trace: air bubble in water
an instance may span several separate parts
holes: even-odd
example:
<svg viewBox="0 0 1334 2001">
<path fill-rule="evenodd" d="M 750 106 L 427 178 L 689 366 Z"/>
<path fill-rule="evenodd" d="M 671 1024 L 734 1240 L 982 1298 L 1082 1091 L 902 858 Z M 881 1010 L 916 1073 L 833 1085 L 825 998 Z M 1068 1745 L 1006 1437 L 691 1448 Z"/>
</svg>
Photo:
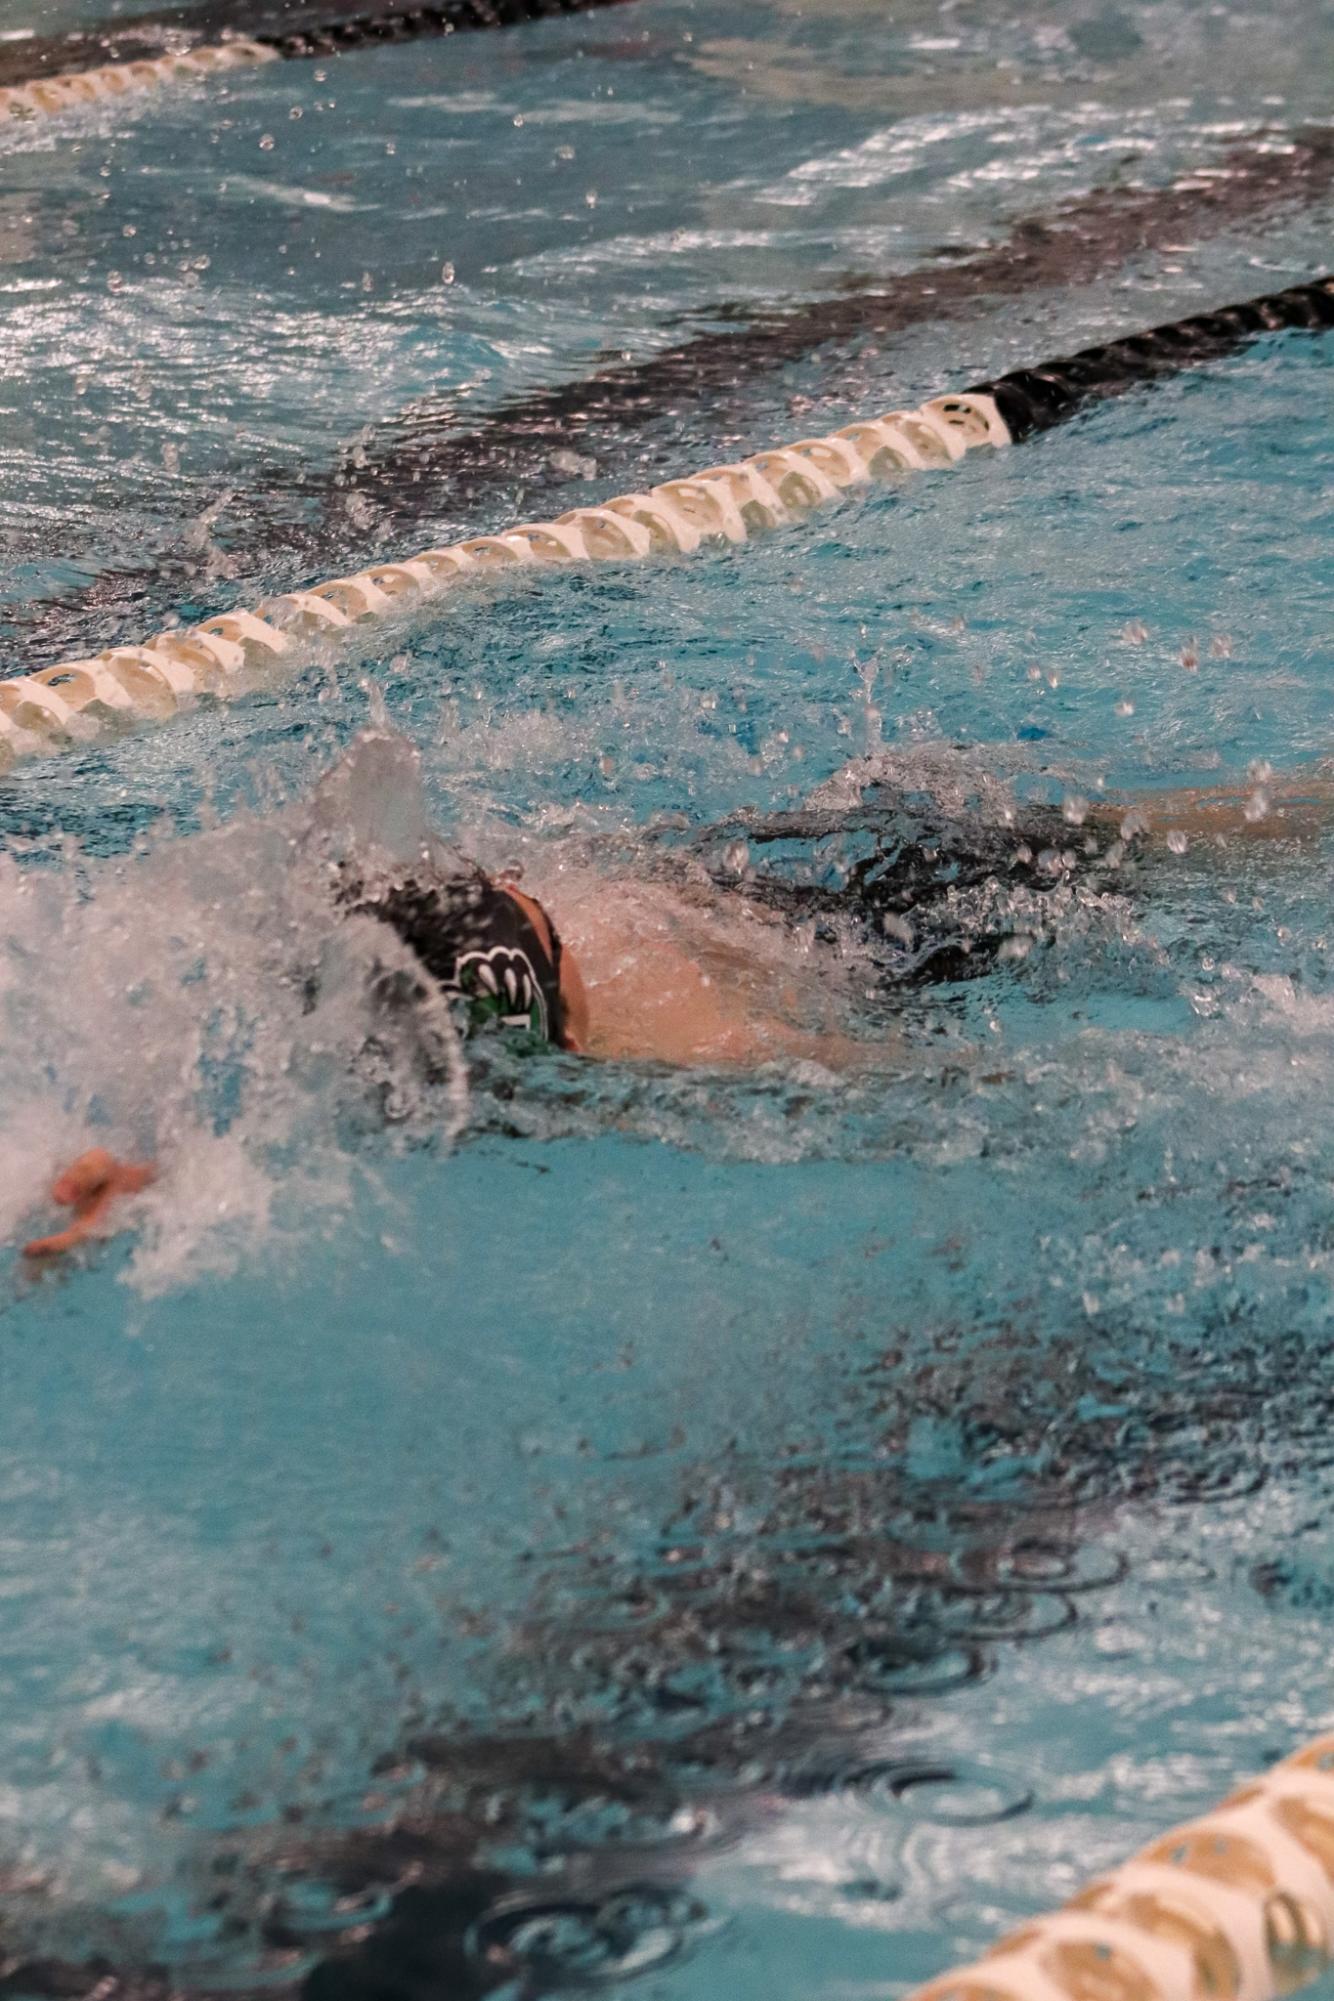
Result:
<svg viewBox="0 0 1334 2001">
<path fill-rule="evenodd" d="M 1067 823 L 1077 827 L 1083 825 L 1089 811 L 1089 800 L 1085 797 L 1073 793 L 1066 796 L 1062 803 L 1062 816 Z"/>
</svg>

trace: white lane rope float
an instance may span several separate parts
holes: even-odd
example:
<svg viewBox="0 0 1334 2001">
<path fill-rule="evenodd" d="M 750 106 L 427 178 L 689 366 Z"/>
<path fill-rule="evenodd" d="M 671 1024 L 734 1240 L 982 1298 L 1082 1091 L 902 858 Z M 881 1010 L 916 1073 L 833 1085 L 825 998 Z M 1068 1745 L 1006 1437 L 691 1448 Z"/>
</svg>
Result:
<svg viewBox="0 0 1334 2001">
<path fill-rule="evenodd" d="M 1334 326 L 1334 278 L 1327 277 L 1274 295 L 1177 322 L 872 419 L 562 515 L 377 565 L 184 628 L 0 681 L 0 771 L 26 758 L 86 744 L 101 734 L 141 721 L 165 720 L 203 700 L 233 699 L 300 665 L 311 644 L 394 612 L 410 611 L 499 569 L 636 561 L 658 554 L 691 555 L 703 545 L 738 545 L 878 480 L 957 465 L 973 448 L 999 449 L 1061 422 L 1088 403 L 1216 357 L 1267 331 Z"/>
<path fill-rule="evenodd" d="M 282 60 L 340 55 L 358 49 L 477 29 L 506 27 L 617 4 L 626 0 L 439 0 L 434 4 L 340 16 L 286 30 L 225 37 L 214 43 L 199 43 L 157 55 L 52 71 L 0 88 L 0 122 L 25 121 L 178 83 L 199 82 L 226 72 Z M 112 24 L 104 39 L 113 45 L 118 24 Z M 133 18 L 118 25 L 122 34 L 134 28 Z"/>
<path fill-rule="evenodd" d="M 169 84 L 195 84 L 229 70 L 244 70 L 262 62 L 278 62 L 278 51 L 259 42 L 247 42 L 238 36 L 234 42 L 207 42 L 198 48 L 185 48 L 173 56 L 144 56 L 135 62 L 105 62 L 93 70 L 73 70 L 62 76 L 38 76 L 26 84 L 12 84 L 0 92 L 0 125 L 7 118 L 39 118 L 44 114 L 76 110 L 85 104 L 103 104 L 112 98 L 125 98 Z"/>
<path fill-rule="evenodd" d="M 255 41 L 239 38 L 217 44 L 201 45 L 172 54 L 102 65 L 94 68 L 37 78 L 22 84 L 0 88 L 0 123 L 26 120 L 147 92 L 172 83 L 199 82 L 226 72 L 279 60 L 278 52 Z"/>
<path fill-rule="evenodd" d="M 1095 1882 L 1057 1913 L 1024 1924 L 977 1960 L 914 1991 L 906 2001 L 1275 2001 L 1308 1985 L 1334 1966 L 1334 1735 L 1308 1745 L 1204 1815 L 1158 1838 L 1126 1864 Z"/>
</svg>

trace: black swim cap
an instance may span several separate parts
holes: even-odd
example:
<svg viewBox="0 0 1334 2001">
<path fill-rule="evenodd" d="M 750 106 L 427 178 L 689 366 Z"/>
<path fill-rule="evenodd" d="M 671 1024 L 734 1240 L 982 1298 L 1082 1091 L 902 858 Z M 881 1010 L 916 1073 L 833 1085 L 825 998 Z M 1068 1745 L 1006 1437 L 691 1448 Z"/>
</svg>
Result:
<svg viewBox="0 0 1334 2001">
<path fill-rule="evenodd" d="M 408 877 L 372 891 L 359 887 L 344 897 L 356 911 L 373 916 L 389 925 L 445 993 L 464 1001 L 468 1031 L 491 1027 L 522 1030 L 560 1047 L 564 1039 L 564 1012 L 560 992 L 561 942 L 548 915 L 552 949 L 548 951 L 534 923 L 513 897 L 481 873 L 459 878 Z"/>
</svg>

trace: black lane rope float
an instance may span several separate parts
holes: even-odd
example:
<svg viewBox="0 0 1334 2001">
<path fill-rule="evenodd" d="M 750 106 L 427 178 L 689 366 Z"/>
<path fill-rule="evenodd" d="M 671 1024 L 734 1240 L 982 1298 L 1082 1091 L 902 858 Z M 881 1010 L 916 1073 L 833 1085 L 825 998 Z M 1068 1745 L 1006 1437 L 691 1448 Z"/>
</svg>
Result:
<svg viewBox="0 0 1334 2001">
<path fill-rule="evenodd" d="M 303 4 L 255 18 L 255 8 L 225 3 L 202 10 L 177 8 L 62 36 L 26 39 L 0 49 L 0 122 L 29 119 L 169 84 L 282 59 L 330 57 L 360 49 L 470 31 L 510 27 L 625 4 L 629 0 L 431 0 L 431 4 L 405 4 L 403 0 L 384 0 L 372 9 Z"/>
<path fill-rule="evenodd" d="M 1032 369 L 1020 369 L 974 387 L 970 394 L 991 396 L 1014 443 L 1063 422 L 1089 404 L 1220 357 L 1261 334 L 1282 330 L 1319 331 L 1334 326 L 1334 277 L 1326 277 L 1254 300 L 1182 318 L 1139 334 L 1083 349 Z"/>
<path fill-rule="evenodd" d="M 1334 184 L 1334 131 L 1318 129 L 1230 148 L 1208 171 L 1159 189 L 1105 187 L 1049 213 L 1019 218 L 1003 241 L 985 252 L 778 310 L 718 308 L 711 316 L 726 323 L 639 361 L 615 363 L 583 378 L 516 396 L 461 431 L 455 407 L 426 400 L 359 440 L 355 453 L 321 474 L 300 470 L 245 495 L 246 518 L 224 542 L 233 568 L 268 570 L 282 557 L 291 570 L 330 566 L 342 551 L 365 546 L 368 503 L 375 540 L 390 545 L 426 521 L 462 521 L 486 505 L 528 506 L 556 496 L 570 474 L 553 463 L 555 452 L 591 455 L 605 471 L 617 457 L 666 469 L 666 440 L 646 438 L 646 430 L 710 397 L 715 416 L 725 419 L 755 379 L 818 353 L 976 312 L 980 295 L 999 298 L 1084 285 L 1138 257 L 1324 196 Z M 141 566 L 107 570 L 80 591 L 40 600 L 26 613 L 7 609 L 0 622 L 38 660 L 96 645 L 112 620 L 152 617 L 145 597 L 197 590 L 206 565 L 197 550 L 166 550 Z M 274 518 L 285 502 L 300 511 L 299 518 Z"/>
<path fill-rule="evenodd" d="M 364 12 L 334 21 L 316 22 L 279 33 L 255 35 L 253 39 L 285 58 L 295 59 L 336 54 L 353 49 L 475 29 L 510 27 L 617 4 L 626 4 L 626 0 L 446 0 L 446 4 L 414 5 L 399 10 Z"/>
<path fill-rule="evenodd" d="M 88 742 L 108 726 L 168 717 L 205 699 L 232 699 L 303 663 L 314 643 L 393 613 L 411 612 L 499 569 L 636 561 L 663 553 L 690 554 L 704 545 L 738 545 L 872 482 L 956 464 L 974 447 L 1003 448 L 1066 420 L 1089 404 L 1219 358 L 1261 334 L 1290 330 L 1314 332 L 1334 326 L 1334 277 L 1327 276 L 1255 300 L 1195 315 L 937 397 L 915 410 L 899 410 L 595 505 L 496 534 L 482 535 L 268 599 L 251 611 L 235 611 L 127 646 L 0 681 L 0 755 L 6 762 Z"/>
</svg>

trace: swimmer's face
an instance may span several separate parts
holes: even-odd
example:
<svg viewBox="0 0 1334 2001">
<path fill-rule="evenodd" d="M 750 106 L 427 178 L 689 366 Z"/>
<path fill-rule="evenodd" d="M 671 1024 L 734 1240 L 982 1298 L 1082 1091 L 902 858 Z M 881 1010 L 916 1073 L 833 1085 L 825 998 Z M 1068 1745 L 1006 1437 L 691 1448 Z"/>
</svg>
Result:
<svg viewBox="0 0 1334 2001">
<path fill-rule="evenodd" d="M 566 944 L 562 944 L 560 969 L 560 990 L 563 1012 L 563 1047 L 575 1053 L 584 1053 L 588 1047 L 590 1027 L 589 1005 L 586 990 L 575 956 Z M 542 905 L 510 884 L 501 883 L 496 885 L 510 897 L 532 924 L 549 955 L 553 955 L 552 926 Z"/>
</svg>

